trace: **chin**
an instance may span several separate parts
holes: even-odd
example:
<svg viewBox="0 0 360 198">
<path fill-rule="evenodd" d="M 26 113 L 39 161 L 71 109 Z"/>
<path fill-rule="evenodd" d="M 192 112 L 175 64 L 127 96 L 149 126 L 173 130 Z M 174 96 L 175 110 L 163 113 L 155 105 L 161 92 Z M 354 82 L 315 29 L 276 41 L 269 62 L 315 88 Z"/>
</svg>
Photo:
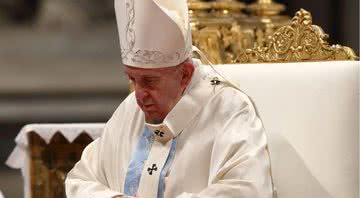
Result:
<svg viewBox="0 0 360 198">
<path fill-rule="evenodd" d="M 156 113 L 151 113 L 147 112 L 145 113 L 146 121 L 148 122 L 152 122 L 150 123 L 157 124 L 162 123 L 162 122 L 164 119 L 164 117 L 160 116 Z"/>
</svg>

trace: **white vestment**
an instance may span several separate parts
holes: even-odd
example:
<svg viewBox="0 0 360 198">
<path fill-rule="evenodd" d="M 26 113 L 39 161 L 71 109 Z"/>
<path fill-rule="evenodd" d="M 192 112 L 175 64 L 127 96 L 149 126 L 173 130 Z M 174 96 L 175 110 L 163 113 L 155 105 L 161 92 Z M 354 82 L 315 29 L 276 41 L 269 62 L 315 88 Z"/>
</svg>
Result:
<svg viewBox="0 0 360 198">
<path fill-rule="evenodd" d="M 149 148 L 149 152 L 142 171 L 137 192 L 137 195 L 146 198 L 157 198 L 160 173 L 169 154 L 172 143 L 176 137 L 176 148 L 171 165 L 165 169 L 166 174 L 164 180 L 165 185 L 162 198 L 272 198 L 272 184 L 269 158 L 267 148 L 267 140 L 263 126 L 250 99 L 242 92 L 226 85 L 212 81 L 213 74 L 204 71 L 203 66 L 197 66 L 190 83 L 180 100 L 167 116 L 160 127 L 145 126 L 144 114 L 137 104 L 134 94 L 130 94 L 120 105 L 106 125 L 102 137 L 89 144 L 83 152 L 81 159 L 67 175 L 66 184 L 66 193 L 68 198 L 107 198 L 124 194 L 124 185 L 130 161 L 145 127 L 149 128 L 155 140 Z"/>
</svg>

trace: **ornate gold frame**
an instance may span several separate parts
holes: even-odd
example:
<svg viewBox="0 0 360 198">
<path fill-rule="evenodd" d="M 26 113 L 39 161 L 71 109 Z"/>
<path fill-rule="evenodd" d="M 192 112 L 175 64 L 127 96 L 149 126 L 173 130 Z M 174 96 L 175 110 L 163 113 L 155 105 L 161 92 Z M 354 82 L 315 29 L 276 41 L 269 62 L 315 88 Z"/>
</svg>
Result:
<svg viewBox="0 0 360 198">
<path fill-rule="evenodd" d="M 270 42 L 262 46 L 251 49 L 243 50 L 239 50 L 235 62 L 242 63 L 282 62 L 318 61 L 343 60 L 357 60 L 359 59 L 351 48 L 339 45 L 330 45 L 327 41 L 329 36 L 325 34 L 321 27 L 313 24 L 311 13 L 303 9 L 300 9 L 293 18 L 290 25 L 279 28 L 270 38 Z"/>
</svg>

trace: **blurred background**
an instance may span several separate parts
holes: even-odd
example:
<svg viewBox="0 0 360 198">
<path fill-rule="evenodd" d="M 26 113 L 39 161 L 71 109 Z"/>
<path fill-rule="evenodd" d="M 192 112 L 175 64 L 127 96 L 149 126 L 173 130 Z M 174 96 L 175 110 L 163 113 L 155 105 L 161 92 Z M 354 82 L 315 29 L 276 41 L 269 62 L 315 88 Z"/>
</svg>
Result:
<svg viewBox="0 0 360 198">
<path fill-rule="evenodd" d="M 122 71 L 115 17 L 112 0 L 0 0 L 0 189 L 6 197 L 15 198 L 23 197 L 23 183 L 20 171 L 10 169 L 3 164 L 15 145 L 14 139 L 23 125 L 31 123 L 97 122 L 105 122 L 128 93 L 128 82 Z M 292 17 L 301 7 L 312 13 L 314 23 L 322 27 L 330 36 L 330 43 L 336 43 L 351 47 L 359 55 L 359 0 L 277 0 L 276 2 L 286 4 L 286 10 L 282 13 Z M 250 0 L 243 0 L 244 3 L 254 3 Z"/>
</svg>

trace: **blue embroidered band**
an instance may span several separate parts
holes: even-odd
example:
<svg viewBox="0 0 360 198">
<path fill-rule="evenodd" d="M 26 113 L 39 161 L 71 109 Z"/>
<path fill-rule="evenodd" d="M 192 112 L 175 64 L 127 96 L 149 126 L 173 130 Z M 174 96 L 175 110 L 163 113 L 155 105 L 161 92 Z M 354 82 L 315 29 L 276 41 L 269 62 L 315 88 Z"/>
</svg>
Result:
<svg viewBox="0 0 360 198">
<path fill-rule="evenodd" d="M 154 141 L 154 136 L 146 126 L 144 132 L 141 137 L 132 156 L 128 169 L 125 180 L 124 191 L 125 195 L 130 196 L 136 196 L 145 162 L 148 158 L 151 148 L 152 144 Z M 176 145 L 176 138 L 174 138 L 172 142 L 170 151 L 165 164 L 162 170 L 161 170 L 159 183 L 158 190 L 158 198 L 162 198 L 165 190 L 165 177 L 171 165 L 175 155 Z"/>
<path fill-rule="evenodd" d="M 147 160 L 152 144 L 154 140 L 153 134 L 151 133 L 147 127 L 145 127 L 142 136 L 141 136 L 134 152 L 131 159 L 127 172 L 125 180 L 124 189 L 124 191 L 125 195 L 132 196 L 136 196 L 137 191 L 139 186 L 141 176 L 145 161 Z"/>
</svg>

